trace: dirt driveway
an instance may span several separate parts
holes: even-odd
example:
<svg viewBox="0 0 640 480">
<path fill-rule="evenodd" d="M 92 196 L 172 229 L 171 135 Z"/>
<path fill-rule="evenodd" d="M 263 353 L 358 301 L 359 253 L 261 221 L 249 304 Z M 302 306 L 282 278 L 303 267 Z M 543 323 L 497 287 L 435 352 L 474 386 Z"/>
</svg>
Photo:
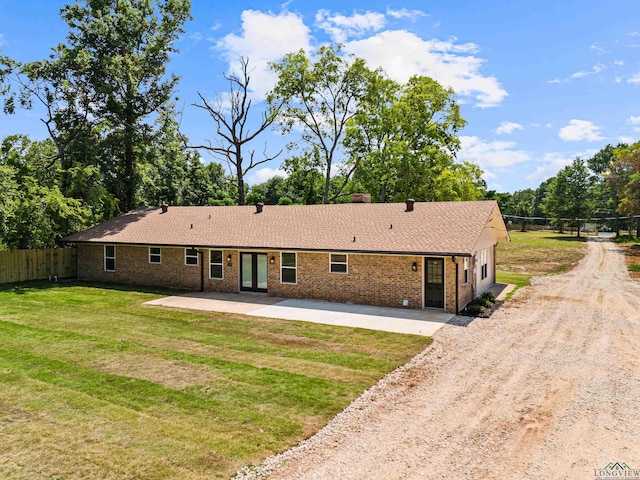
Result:
<svg viewBox="0 0 640 480">
<path fill-rule="evenodd" d="M 607 241 L 590 241 L 589 253 L 576 269 L 562 276 L 535 278 L 533 288 L 523 289 L 490 319 L 477 319 L 467 327 L 446 326 L 437 333 L 434 344 L 410 363 L 384 379 L 356 401 L 313 438 L 254 469 L 250 477 L 278 479 L 432 479 L 440 478 L 513 479 L 590 479 L 611 462 L 623 462 L 636 469 L 640 467 L 640 288 L 627 276 L 622 253 L 616 245 Z"/>
</svg>

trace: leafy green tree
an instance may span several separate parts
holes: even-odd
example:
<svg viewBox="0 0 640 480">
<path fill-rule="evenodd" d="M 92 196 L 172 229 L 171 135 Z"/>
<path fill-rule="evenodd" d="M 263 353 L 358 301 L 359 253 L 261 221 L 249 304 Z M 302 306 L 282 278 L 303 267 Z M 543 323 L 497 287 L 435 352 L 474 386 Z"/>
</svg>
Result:
<svg viewBox="0 0 640 480">
<path fill-rule="evenodd" d="M 352 165 L 359 164 L 354 177 L 377 202 L 399 201 L 410 197 L 425 201 L 452 200 L 473 200 L 484 197 L 486 189 L 481 177 L 482 173 L 477 166 L 469 162 L 455 163 L 455 156 L 460 146 L 458 134 L 465 124 L 455 100 L 453 90 L 444 88 L 436 81 L 427 77 L 413 77 L 404 85 L 399 85 L 377 74 L 373 79 L 362 103 L 362 108 L 349 123 L 345 143 Z"/>
<path fill-rule="evenodd" d="M 535 195 L 533 203 L 533 212 L 532 210 L 533 217 L 537 217 L 536 218 L 533 223 L 545 224 L 547 220 L 537 220 L 546 216 L 544 209 L 544 205 L 545 199 L 548 193 L 549 186 L 551 183 L 552 179 L 547 179 L 538 186 L 535 191 Z"/>
<path fill-rule="evenodd" d="M 360 100 L 364 97 L 374 74 L 365 65 L 364 60 L 350 56 L 345 57 L 342 53 L 342 46 L 327 45 L 320 48 L 316 56 L 316 60 L 312 61 L 303 50 L 285 55 L 283 59 L 270 65 L 272 71 L 277 74 L 279 80 L 267 100 L 272 104 L 281 104 L 285 105 L 277 119 L 283 134 L 290 134 L 294 128 L 302 129 L 301 140 L 304 152 L 298 156 L 301 167 L 318 169 L 324 176 L 323 203 L 329 203 L 340 195 L 357 166 L 357 162 L 341 172 L 343 181 L 335 193 L 331 194 L 331 180 L 337 161 L 340 157 L 341 145 L 348 121 L 357 113 Z M 291 142 L 290 149 L 296 148 L 299 142 Z"/>
<path fill-rule="evenodd" d="M 600 224 L 612 223 L 617 235 L 620 229 L 619 210 L 618 208 L 620 203 L 618 187 L 607 180 L 609 176 L 616 159 L 616 150 L 620 150 L 626 148 L 627 144 L 619 144 L 616 148 L 608 144 L 586 161 L 593 174 L 592 179 L 593 184 L 591 194 L 594 204 L 594 214 L 602 219 Z M 612 217 L 616 219 L 612 222 L 603 219 Z"/>
<path fill-rule="evenodd" d="M 10 78 L 18 64 L 10 58 L 0 54 L 0 97 L 4 97 L 3 104 L 3 111 L 8 114 L 13 113 L 15 108 L 15 96 L 12 92 Z"/>
<path fill-rule="evenodd" d="M 514 205 L 515 216 L 519 217 L 518 219 L 521 225 L 521 231 L 526 232 L 526 225 L 532 220 L 529 218 L 533 216 L 535 197 L 535 192 L 531 189 L 525 189 L 514 192 L 512 197 Z"/>
<path fill-rule="evenodd" d="M 287 197 L 291 199 L 293 203 L 309 205 L 323 203 L 325 180 L 323 175 L 318 169 L 314 167 L 314 162 L 307 156 L 301 157 L 293 157 L 286 160 L 283 166 L 288 175 L 286 179 L 286 185 Z"/>
<path fill-rule="evenodd" d="M 26 136 L 14 135 L 4 139 L 0 148 L 0 171 L 3 175 L 2 185 L 5 189 L 0 202 L 0 244 L 11 249 L 19 249 L 53 247 L 60 238 L 88 226 L 91 219 L 91 211 L 75 198 L 65 197 L 60 190 L 61 170 L 58 163 L 50 164 L 49 158 L 55 154 L 55 145 L 51 140 L 32 142 Z"/>
<path fill-rule="evenodd" d="M 627 146 L 623 146 L 614 150 L 615 160 L 611 167 L 608 177 L 608 183 L 613 190 L 620 201 L 617 210 L 629 216 L 635 216 L 640 215 L 640 142 Z M 640 237 L 640 222 L 636 221 L 636 235 Z"/>
<path fill-rule="evenodd" d="M 67 68 L 57 78 L 69 76 L 89 90 L 91 115 L 100 121 L 99 134 L 102 140 L 101 167 L 105 176 L 110 176 L 110 190 L 120 201 L 120 210 L 129 210 L 136 205 L 136 191 L 140 183 L 140 164 L 152 136 L 148 118 L 158 113 L 169 104 L 179 77 L 166 74 L 166 66 L 175 51 L 174 43 L 183 31 L 182 27 L 189 18 L 190 0 L 157 1 L 145 0 L 84 0 L 64 7 L 60 13 L 70 28 L 66 44 L 59 45 L 54 51 L 54 59 Z"/>
<path fill-rule="evenodd" d="M 555 219 L 562 233 L 564 222 L 568 221 L 577 228 L 577 236 L 580 237 L 581 226 L 583 221 L 590 216 L 592 205 L 590 195 L 590 189 L 591 185 L 589 172 L 583 160 L 577 157 L 572 163 L 561 170 L 550 184 L 547 196 L 545 200 L 545 211 Z"/>
<path fill-rule="evenodd" d="M 272 155 L 266 155 L 266 149 L 261 159 L 255 158 L 255 150 L 245 150 L 246 146 L 253 141 L 273 124 L 282 105 L 283 99 L 275 100 L 268 103 L 267 110 L 262 113 L 261 120 L 256 124 L 250 125 L 252 101 L 250 94 L 250 81 L 249 58 L 240 57 L 240 73 L 222 74 L 229 84 L 229 91 L 226 99 L 219 97 L 213 102 L 209 101 L 198 91 L 201 102 L 192 104 L 208 112 L 214 121 L 217 135 L 215 141 L 205 145 L 195 146 L 191 148 L 205 149 L 227 162 L 234 176 L 238 194 L 237 201 L 238 205 L 245 205 L 245 177 L 254 168 L 279 156 L 282 151 Z"/>
</svg>

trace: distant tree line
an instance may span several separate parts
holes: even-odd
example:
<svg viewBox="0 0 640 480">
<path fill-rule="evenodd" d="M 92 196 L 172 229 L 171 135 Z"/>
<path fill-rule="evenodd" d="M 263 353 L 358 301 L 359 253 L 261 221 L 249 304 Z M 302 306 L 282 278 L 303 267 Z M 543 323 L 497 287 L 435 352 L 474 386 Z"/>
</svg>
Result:
<svg viewBox="0 0 640 480">
<path fill-rule="evenodd" d="M 621 143 L 616 146 L 607 145 L 588 159 L 576 158 L 553 177 L 541 183 L 537 189 L 528 189 L 516 191 L 512 194 L 506 193 L 488 192 L 488 196 L 497 200 L 503 213 L 509 222 L 519 225 L 523 232 L 529 224 L 549 224 L 555 226 L 562 232 L 567 228 L 575 229 L 576 235 L 580 236 L 582 226 L 587 222 L 617 232 L 624 226 L 636 230 L 636 236 L 640 236 L 640 198 L 640 142 L 630 145 Z"/>
<path fill-rule="evenodd" d="M 63 7 L 59 13 L 68 26 L 68 34 L 46 59 L 22 63 L 0 55 L 0 91 L 6 116 L 21 108 L 37 112 L 49 138 L 33 141 L 23 134 L 10 135 L 0 142 L 0 248 L 32 248 L 53 246 L 61 237 L 137 207 L 165 203 L 176 205 L 241 205 L 258 202 L 273 204 L 310 204 L 348 201 L 351 193 L 369 193 L 375 202 L 402 201 L 409 197 L 419 201 L 449 201 L 497 198 L 506 214 L 545 214 L 557 218 L 561 229 L 565 218 L 578 218 L 598 205 L 613 212 L 637 211 L 640 200 L 635 199 L 637 162 L 633 147 L 610 147 L 604 157 L 586 165 L 579 160 L 535 191 L 520 191 L 512 195 L 487 192 L 479 166 L 456 159 L 460 146 L 458 135 L 465 125 L 454 92 L 428 77 L 414 76 L 403 84 L 393 81 L 381 69 L 371 70 L 363 60 L 344 53 L 340 45 L 324 45 L 312 56 L 306 51 L 291 52 L 269 66 L 278 80 L 261 105 L 252 104 L 250 59 L 240 58 L 231 72 L 223 74 L 229 89 L 210 99 L 199 93 L 199 101 L 193 104 L 212 116 L 212 136 L 202 144 L 194 144 L 179 129 L 176 88 L 179 78 L 166 68 L 190 17 L 190 0 L 78 0 Z M 258 167 L 278 157 L 287 178 L 274 177 L 261 184 L 248 185 L 245 178 Z M 266 144 L 259 149 L 261 134 L 273 128 L 286 139 L 286 149 L 275 151 Z M 585 187 L 589 191 L 583 202 L 568 209 L 567 197 L 575 203 Z M 217 161 L 205 163 L 200 152 L 210 153 Z"/>
</svg>

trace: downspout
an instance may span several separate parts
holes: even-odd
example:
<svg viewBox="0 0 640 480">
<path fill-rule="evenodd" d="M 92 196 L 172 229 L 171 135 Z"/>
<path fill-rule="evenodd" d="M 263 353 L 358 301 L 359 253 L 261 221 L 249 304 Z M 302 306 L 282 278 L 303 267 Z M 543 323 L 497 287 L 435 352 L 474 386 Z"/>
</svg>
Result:
<svg viewBox="0 0 640 480">
<path fill-rule="evenodd" d="M 457 258 L 454 256 L 451 258 L 455 265 L 455 313 L 458 314 L 459 312 L 459 263 L 457 262 Z"/>
<path fill-rule="evenodd" d="M 204 292 L 204 252 L 200 250 L 195 250 L 197 251 L 199 256 L 200 256 L 201 276 L 200 289 L 201 292 Z"/>
</svg>

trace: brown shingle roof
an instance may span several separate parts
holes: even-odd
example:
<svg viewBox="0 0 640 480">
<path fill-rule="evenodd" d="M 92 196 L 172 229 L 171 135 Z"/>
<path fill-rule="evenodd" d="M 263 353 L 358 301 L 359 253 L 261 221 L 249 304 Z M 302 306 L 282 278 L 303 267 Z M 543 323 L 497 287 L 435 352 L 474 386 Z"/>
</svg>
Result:
<svg viewBox="0 0 640 480">
<path fill-rule="evenodd" d="M 165 214 L 158 208 L 146 208 L 134 210 L 89 229 L 66 237 L 63 242 L 85 242 L 177 246 L 340 251 L 351 252 L 381 252 L 430 254 L 471 254 L 486 224 L 498 222 L 495 228 L 501 231 L 504 227 L 496 201 L 473 202 L 440 202 L 428 203 L 416 202 L 412 212 L 407 212 L 405 203 L 379 204 L 374 203 L 295 206 L 265 206 L 262 213 L 256 213 L 256 206 L 171 206 Z"/>
</svg>

